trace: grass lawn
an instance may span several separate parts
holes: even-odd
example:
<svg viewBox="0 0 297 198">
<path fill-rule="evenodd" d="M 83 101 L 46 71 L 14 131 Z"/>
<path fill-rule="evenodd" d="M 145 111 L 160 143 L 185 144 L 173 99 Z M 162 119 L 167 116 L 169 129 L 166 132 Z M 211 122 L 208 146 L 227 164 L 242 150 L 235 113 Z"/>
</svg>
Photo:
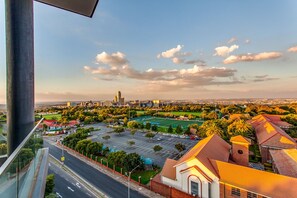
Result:
<svg viewBox="0 0 297 198">
<path fill-rule="evenodd" d="M 136 111 L 137 115 L 141 116 L 144 115 L 145 111 Z"/>
<path fill-rule="evenodd" d="M 57 119 L 57 120 L 61 119 L 61 114 L 48 114 L 46 115 L 41 115 L 47 120 L 52 120 L 53 117 Z"/>
<path fill-rule="evenodd" d="M 180 116 L 189 115 L 191 114 L 197 117 L 200 117 L 201 113 L 202 112 L 181 112 L 175 111 L 173 112 L 159 112 L 157 113 L 161 115 L 168 114 L 172 114 L 176 116 Z M 145 111 L 136 111 L 137 113 L 137 115 L 141 116 L 145 114 Z"/>
<path fill-rule="evenodd" d="M 159 112 L 157 113 L 162 115 L 167 114 L 172 114 L 176 116 L 180 116 L 189 115 L 191 114 L 198 117 L 201 115 L 201 112 Z"/>
<path fill-rule="evenodd" d="M 138 177 L 141 176 L 141 183 L 145 185 L 150 181 L 150 178 L 152 178 L 160 171 L 155 172 L 157 171 L 151 170 L 146 170 L 148 171 L 136 172 L 135 172 L 131 174 L 131 178 L 136 181 L 138 181 Z"/>
<path fill-rule="evenodd" d="M 168 118 L 162 118 L 156 117 L 147 116 L 143 117 L 139 117 L 135 119 L 136 121 L 146 123 L 144 122 L 149 122 L 153 125 L 155 124 L 160 128 L 164 127 L 167 128 L 171 125 L 174 129 L 175 128 L 179 125 L 181 125 L 184 129 L 188 127 L 188 125 L 192 124 L 196 124 L 200 125 L 204 122 L 203 121 L 197 120 L 188 120 L 190 121 L 179 120 Z"/>
</svg>

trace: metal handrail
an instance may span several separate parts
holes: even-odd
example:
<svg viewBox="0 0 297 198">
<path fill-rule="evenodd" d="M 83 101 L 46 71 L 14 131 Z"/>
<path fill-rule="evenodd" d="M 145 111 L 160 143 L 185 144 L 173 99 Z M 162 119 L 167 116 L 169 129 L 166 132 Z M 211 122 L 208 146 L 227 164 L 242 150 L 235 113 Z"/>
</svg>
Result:
<svg viewBox="0 0 297 198">
<path fill-rule="evenodd" d="M 44 119 L 43 117 L 37 124 L 30 132 L 26 137 L 13 152 L 4 163 L 0 168 L 0 174 L 1 176 L 6 169 L 12 162 L 17 156 L 20 152 L 21 150 L 25 145 L 29 139 L 35 131 L 36 129 Z"/>
</svg>

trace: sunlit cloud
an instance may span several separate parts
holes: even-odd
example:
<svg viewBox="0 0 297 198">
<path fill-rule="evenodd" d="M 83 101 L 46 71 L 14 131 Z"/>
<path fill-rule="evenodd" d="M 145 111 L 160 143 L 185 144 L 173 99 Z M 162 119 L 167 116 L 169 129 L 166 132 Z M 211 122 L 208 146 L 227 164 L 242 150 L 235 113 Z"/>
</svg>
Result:
<svg viewBox="0 0 297 198">
<path fill-rule="evenodd" d="M 233 37 L 229 39 L 227 43 L 230 44 L 237 41 L 237 38 L 235 37 Z"/>
<path fill-rule="evenodd" d="M 225 64 L 230 64 L 240 62 L 249 62 L 258 61 L 274 59 L 280 58 L 282 55 L 282 53 L 276 52 L 262 52 L 264 53 L 253 54 L 247 53 L 249 54 L 236 55 L 232 55 L 226 58 L 223 62 Z"/>
<path fill-rule="evenodd" d="M 183 45 L 177 45 L 177 47 L 175 48 L 169 49 L 165 51 L 160 53 L 160 54 L 157 55 L 157 58 L 162 58 L 160 57 L 167 58 L 172 58 L 176 56 L 178 52 L 180 52 L 183 47 Z"/>
<path fill-rule="evenodd" d="M 210 85 L 223 84 L 229 84 L 242 83 L 235 78 L 236 69 L 234 69 L 223 67 L 208 67 L 196 65 L 188 68 L 165 70 L 157 70 L 150 68 L 144 71 L 139 71 L 127 64 L 129 62 L 126 58 L 121 64 L 115 64 L 113 60 L 106 66 L 100 66 L 95 68 L 88 66 L 84 66 L 84 71 L 91 74 L 98 79 L 103 80 L 124 79 L 122 78 L 131 79 L 135 79 L 141 81 L 148 81 L 149 85 L 157 86 L 156 83 L 160 87 L 167 88 L 175 86 L 176 89 L 181 88 L 187 88 Z"/>
<path fill-rule="evenodd" d="M 178 64 L 182 64 L 186 63 L 186 61 L 184 57 L 190 56 L 193 54 L 190 52 L 181 52 L 181 51 L 184 46 L 182 45 L 177 45 L 177 47 L 176 48 L 172 48 L 160 53 L 160 54 L 157 55 L 157 58 L 164 58 L 171 59 L 173 63 Z"/>
<path fill-rule="evenodd" d="M 239 48 L 239 46 L 237 45 L 233 45 L 229 47 L 226 46 L 222 46 L 215 48 L 216 54 L 215 52 L 214 56 L 220 56 L 225 57 L 229 55 L 230 53 Z"/>
<path fill-rule="evenodd" d="M 176 57 L 175 57 L 173 58 L 172 59 L 173 63 L 177 64 L 181 64 L 184 63 L 185 59 L 180 58 Z"/>
<path fill-rule="evenodd" d="M 288 52 L 297 52 L 297 46 L 295 46 L 290 48 L 289 47 Z"/>
<path fill-rule="evenodd" d="M 96 56 L 96 59 L 97 63 L 101 63 L 113 66 L 115 67 L 119 65 L 123 65 L 128 63 L 127 59 L 125 58 L 125 54 L 118 52 L 110 54 L 106 53 L 107 52 L 102 52 Z"/>
</svg>

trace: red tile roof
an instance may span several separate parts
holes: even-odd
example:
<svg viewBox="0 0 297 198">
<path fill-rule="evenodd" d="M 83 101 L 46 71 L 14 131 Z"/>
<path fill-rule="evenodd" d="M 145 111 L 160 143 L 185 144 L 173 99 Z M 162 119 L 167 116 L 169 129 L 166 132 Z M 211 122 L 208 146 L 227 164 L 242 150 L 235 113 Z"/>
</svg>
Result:
<svg viewBox="0 0 297 198">
<path fill-rule="evenodd" d="M 259 116 L 254 117 L 251 122 L 252 125 L 255 129 L 258 142 L 261 145 L 265 145 L 278 147 L 283 148 L 288 148 L 296 146 L 296 141 L 292 138 L 283 130 L 279 127 L 274 124 L 271 120 L 276 120 L 278 116 L 274 116 L 268 115 L 270 116 L 261 115 L 257 115 Z"/>
<path fill-rule="evenodd" d="M 270 150 L 270 153 L 272 157 L 274 165 L 275 165 L 277 169 L 280 174 L 297 178 L 297 149 L 284 149 L 280 150 Z"/>
<path fill-rule="evenodd" d="M 210 159 L 214 159 L 228 162 L 230 153 L 231 146 L 221 138 L 217 135 L 212 135 L 202 140 L 198 143 L 182 157 L 178 160 L 176 165 L 174 166 L 177 166 L 190 160 L 194 158 L 196 158 L 208 169 L 215 175 L 217 175 L 216 171 L 215 170 L 210 162 Z"/>
<path fill-rule="evenodd" d="M 235 143 L 246 144 L 250 145 L 251 143 L 251 139 L 244 137 L 240 135 L 235 136 L 231 137 L 230 142 Z"/>
<path fill-rule="evenodd" d="M 167 158 L 163 167 L 162 171 L 161 171 L 160 175 L 171 179 L 174 180 L 176 179 L 176 169 L 175 164 L 176 166 L 177 161 L 172 159 Z"/>
</svg>

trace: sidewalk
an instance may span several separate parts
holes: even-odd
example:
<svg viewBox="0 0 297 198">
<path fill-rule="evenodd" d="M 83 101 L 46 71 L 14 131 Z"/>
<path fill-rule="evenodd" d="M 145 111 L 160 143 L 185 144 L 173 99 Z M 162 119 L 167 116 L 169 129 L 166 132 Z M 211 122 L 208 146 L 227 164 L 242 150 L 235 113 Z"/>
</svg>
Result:
<svg viewBox="0 0 297 198">
<path fill-rule="evenodd" d="M 114 179 L 123 184 L 127 186 L 128 186 L 128 178 L 125 176 L 115 171 L 100 164 L 100 163 L 93 160 L 69 148 L 64 146 L 64 151 L 68 151 L 67 152 L 75 157 L 80 159 L 89 165 L 93 167 L 99 171 Z M 145 186 L 131 179 L 130 182 L 130 188 L 141 193 L 142 194 L 148 197 L 158 198 L 162 198 L 164 197 L 151 191 Z M 57 143 L 54 145 L 61 149 L 61 145 L 58 143 Z"/>
</svg>

